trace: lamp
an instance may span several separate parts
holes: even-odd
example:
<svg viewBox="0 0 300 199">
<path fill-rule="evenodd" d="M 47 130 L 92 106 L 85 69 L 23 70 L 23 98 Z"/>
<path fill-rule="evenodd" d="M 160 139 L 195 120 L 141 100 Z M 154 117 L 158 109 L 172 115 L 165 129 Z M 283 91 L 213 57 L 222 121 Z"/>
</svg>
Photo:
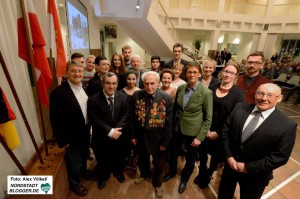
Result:
<svg viewBox="0 0 300 199">
<path fill-rule="evenodd" d="M 140 0 L 137 0 L 136 10 L 137 12 L 140 8 Z"/>
</svg>

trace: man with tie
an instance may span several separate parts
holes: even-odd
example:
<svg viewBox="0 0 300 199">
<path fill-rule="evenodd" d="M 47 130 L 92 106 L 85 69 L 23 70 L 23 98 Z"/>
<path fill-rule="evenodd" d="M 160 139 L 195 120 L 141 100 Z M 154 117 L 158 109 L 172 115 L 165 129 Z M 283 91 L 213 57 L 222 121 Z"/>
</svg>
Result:
<svg viewBox="0 0 300 199">
<path fill-rule="evenodd" d="M 153 158 L 154 174 L 152 178 L 152 184 L 155 189 L 157 197 L 163 197 L 164 193 L 162 186 L 164 165 L 165 161 L 165 150 L 168 146 L 171 135 L 172 123 L 172 97 L 159 89 L 159 74 L 153 71 L 149 71 L 142 74 L 142 80 L 145 88 L 137 91 L 133 94 L 132 103 L 132 114 L 133 136 L 132 143 L 137 146 L 138 154 L 138 165 L 140 172 L 140 176 L 134 180 L 134 184 L 139 184 L 151 176 L 150 167 L 150 154 Z"/>
<path fill-rule="evenodd" d="M 93 131 L 91 144 L 95 154 L 99 169 L 98 184 L 98 189 L 102 189 L 104 188 L 112 170 L 113 174 L 121 184 L 126 180 L 123 173 L 124 165 L 124 145 L 126 140 L 125 138 L 129 136 L 123 135 L 128 132 L 127 128 L 129 127 L 130 117 L 130 108 L 127 95 L 116 90 L 118 85 L 118 79 L 115 73 L 109 72 L 103 76 L 102 82 L 103 90 L 102 90 L 88 99 L 87 107 L 88 117 L 92 125 Z"/>
<path fill-rule="evenodd" d="M 80 179 L 81 175 L 85 176 L 87 171 L 87 159 L 89 143 L 89 135 L 90 125 L 88 124 L 87 111 L 87 101 L 88 97 L 85 90 L 81 82 L 83 78 L 84 70 L 83 64 L 77 61 L 69 61 L 67 64 L 67 81 L 65 81 L 52 92 L 50 96 L 50 121 L 57 143 L 60 148 L 65 147 L 65 159 L 69 182 L 69 188 L 79 196 L 83 196 L 87 195 L 88 191 L 82 184 Z"/>
<path fill-rule="evenodd" d="M 237 182 L 240 184 L 240 199 L 257 199 L 261 198 L 265 188 L 273 177 L 273 170 L 287 163 L 294 145 L 297 127 L 296 123 L 278 110 L 276 106 L 282 99 L 281 88 L 272 83 L 267 83 L 259 86 L 255 94 L 255 105 L 250 105 L 238 104 L 229 116 L 226 121 L 223 128 L 223 142 L 226 158 L 226 163 L 223 171 L 219 188 L 219 199 L 224 199 L 233 198 Z"/>
</svg>

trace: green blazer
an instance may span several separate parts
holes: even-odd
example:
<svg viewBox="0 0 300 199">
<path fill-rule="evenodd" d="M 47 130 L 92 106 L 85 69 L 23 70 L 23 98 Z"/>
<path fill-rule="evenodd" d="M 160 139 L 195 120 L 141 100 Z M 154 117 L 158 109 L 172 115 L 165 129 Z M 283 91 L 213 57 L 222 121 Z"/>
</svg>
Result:
<svg viewBox="0 0 300 199">
<path fill-rule="evenodd" d="M 210 128 L 212 120 L 213 102 L 213 98 L 212 91 L 207 88 L 200 83 L 196 90 L 191 97 L 183 109 L 183 103 L 184 99 L 185 91 L 188 85 L 189 84 L 185 84 L 178 87 L 178 88 L 174 105 L 174 116 L 175 120 L 174 125 L 174 130 L 188 136 L 194 136 L 201 141 L 203 141 L 206 135 Z"/>
</svg>

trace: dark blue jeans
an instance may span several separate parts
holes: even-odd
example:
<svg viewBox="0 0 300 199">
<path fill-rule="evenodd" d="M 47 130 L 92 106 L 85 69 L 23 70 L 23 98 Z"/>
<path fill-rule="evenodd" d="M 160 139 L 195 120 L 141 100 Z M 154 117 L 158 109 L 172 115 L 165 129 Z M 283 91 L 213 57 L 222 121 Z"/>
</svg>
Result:
<svg viewBox="0 0 300 199">
<path fill-rule="evenodd" d="M 86 152 L 85 152 L 81 149 L 74 148 L 71 146 L 70 146 L 66 148 L 65 157 L 66 166 L 68 174 L 69 184 L 70 189 L 73 189 L 81 185 L 81 182 L 80 175 L 86 173 L 86 165 L 87 161 L 86 156 Z"/>
</svg>

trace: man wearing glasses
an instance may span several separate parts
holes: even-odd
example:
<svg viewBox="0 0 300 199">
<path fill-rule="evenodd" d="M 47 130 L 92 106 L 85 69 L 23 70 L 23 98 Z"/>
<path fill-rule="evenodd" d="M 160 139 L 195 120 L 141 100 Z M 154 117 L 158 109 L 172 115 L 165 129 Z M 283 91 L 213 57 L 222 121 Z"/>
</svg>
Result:
<svg viewBox="0 0 300 199">
<path fill-rule="evenodd" d="M 174 109 L 173 132 L 169 148 L 170 153 L 169 168 L 169 172 L 164 177 L 164 183 L 177 175 L 177 166 L 178 152 L 182 144 L 185 144 L 187 151 L 185 157 L 186 162 L 181 174 L 181 181 L 179 185 L 178 192 L 182 194 L 185 190 L 190 177 L 193 172 L 195 165 L 195 161 L 197 152 L 197 148 L 205 138 L 205 137 L 211 126 L 212 118 L 213 98 L 212 91 L 207 88 L 198 80 L 201 75 L 201 65 L 197 62 L 189 62 L 186 66 L 186 76 L 189 82 L 178 87 L 174 104 Z"/>
<path fill-rule="evenodd" d="M 272 83 L 267 83 L 259 86 L 255 94 L 255 105 L 250 105 L 238 104 L 228 117 L 224 124 L 222 133 L 223 139 L 223 145 L 226 157 L 225 166 L 222 175 L 219 188 L 219 199 L 224 199 L 233 198 L 237 182 L 240 184 L 240 199 L 257 199 L 261 198 L 265 188 L 273 177 L 273 170 L 287 163 L 292 151 L 295 141 L 297 127 L 297 123 L 290 119 L 284 114 L 279 111 L 276 106 L 282 99 L 281 88 Z"/>
<path fill-rule="evenodd" d="M 126 133 L 130 132 L 127 130 L 130 120 L 130 108 L 127 95 L 118 91 L 117 92 L 118 79 L 115 73 L 109 72 L 103 76 L 102 83 L 103 89 L 88 99 L 87 107 L 88 117 L 92 125 L 93 131 L 91 144 L 95 154 L 99 169 L 98 182 L 98 189 L 102 189 L 105 187 L 106 183 L 110 176 L 111 170 L 116 178 L 121 184 L 126 180 L 123 173 L 124 165 L 124 151 L 126 139 L 124 139 L 130 137 Z"/>
<path fill-rule="evenodd" d="M 238 78 L 237 83 L 238 87 L 240 87 L 243 92 L 244 92 L 247 105 L 248 104 L 253 104 L 255 103 L 254 98 L 255 92 L 258 87 L 262 84 L 267 83 L 271 83 L 271 81 L 261 75 L 260 76 L 260 72 L 263 68 L 264 64 L 264 55 L 261 53 L 256 52 L 249 55 L 248 54 L 247 60 L 245 64 L 246 70 L 246 74 L 242 75 Z"/>
</svg>

